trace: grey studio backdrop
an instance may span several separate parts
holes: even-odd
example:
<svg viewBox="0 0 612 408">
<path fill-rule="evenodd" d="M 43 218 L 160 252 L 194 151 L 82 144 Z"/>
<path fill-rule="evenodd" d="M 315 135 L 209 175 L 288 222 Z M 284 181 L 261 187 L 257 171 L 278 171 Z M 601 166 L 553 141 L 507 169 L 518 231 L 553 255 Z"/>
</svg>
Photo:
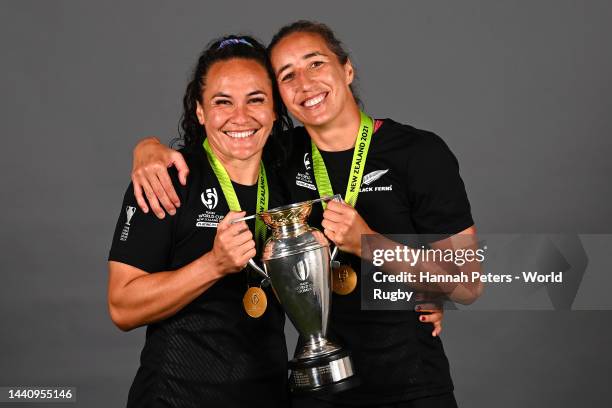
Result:
<svg viewBox="0 0 612 408">
<path fill-rule="evenodd" d="M 106 257 L 131 167 L 131 149 L 140 137 L 154 134 L 166 142 L 175 136 L 185 82 L 198 53 L 211 38 L 229 32 L 252 33 L 266 42 L 281 25 L 300 18 L 318 19 L 331 25 L 351 50 L 359 78 L 358 87 L 367 111 L 377 117 L 388 117 L 439 133 L 458 157 L 479 231 L 502 233 L 612 233 L 611 135 L 612 73 L 612 3 L 604 1 L 380 1 L 372 2 L 336 1 L 282 2 L 133 2 L 1 1 L 0 6 L 0 94 L 2 147 L 1 173 L 0 386 L 27 385 L 76 386 L 78 407 L 123 407 L 145 337 L 143 328 L 125 334 L 112 325 L 106 310 Z M 445 316 L 443 337 L 461 407 L 604 406 L 609 400 L 612 330 L 608 311 L 450 311 Z M 295 333 L 288 324 L 288 342 L 293 348 Z"/>
</svg>

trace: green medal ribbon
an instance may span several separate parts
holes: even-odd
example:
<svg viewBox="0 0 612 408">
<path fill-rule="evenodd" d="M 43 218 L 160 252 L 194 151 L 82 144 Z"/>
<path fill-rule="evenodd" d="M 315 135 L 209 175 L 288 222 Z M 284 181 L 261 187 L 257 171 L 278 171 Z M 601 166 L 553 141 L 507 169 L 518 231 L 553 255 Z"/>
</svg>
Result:
<svg viewBox="0 0 612 408">
<path fill-rule="evenodd" d="M 347 184 L 346 192 L 344 198 L 345 202 L 354 207 L 356 205 L 371 140 L 375 121 L 364 113 L 360 111 L 361 119 L 360 127 L 355 146 L 352 161 L 351 170 Z M 334 194 L 326 167 L 320 152 L 312 139 L 311 141 L 314 175 L 320 197 L 329 196 L 333 196 Z M 322 201 L 323 208 L 326 209 L 326 203 Z"/>
<path fill-rule="evenodd" d="M 209 162 L 218 180 L 225 198 L 231 211 L 241 211 L 241 207 L 229 176 L 222 164 L 211 149 L 207 139 L 204 139 L 203 146 Z M 268 210 L 268 186 L 266 174 L 263 162 L 261 162 L 259 172 L 257 194 L 257 213 Z M 255 236 L 258 247 L 262 247 L 266 237 L 267 230 L 265 224 L 258 218 L 256 218 L 255 225 Z"/>
</svg>

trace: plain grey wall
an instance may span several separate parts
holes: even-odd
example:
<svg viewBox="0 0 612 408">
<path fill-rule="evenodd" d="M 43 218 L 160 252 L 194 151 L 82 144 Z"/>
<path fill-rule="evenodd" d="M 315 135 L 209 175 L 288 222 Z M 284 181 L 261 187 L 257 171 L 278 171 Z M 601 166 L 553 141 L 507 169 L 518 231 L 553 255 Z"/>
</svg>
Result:
<svg viewBox="0 0 612 408">
<path fill-rule="evenodd" d="M 0 385 L 77 385 L 79 407 L 123 407 L 145 336 L 142 329 L 126 334 L 113 327 L 106 310 L 106 256 L 131 166 L 131 149 L 139 137 L 154 134 L 167 141 L 175 136 L 185 82 L 196 56 L 210 39 L 228 32 L 252 33 L 266 42 L 280 25 L 304 17 L 329 23 L 351 50 L 360 80 L 359 89 L 367 111 L 377 117 L 388 117 L 439 133 L 458 156 L 478 226 L 485 232 L 612 232 L 611 138 L 612 4 L 605 1 L 378 1 L 374 2 L 324 1 L 292 2 L 133 2 L 1 1 L 0 6 L 0 97 L 2 146 L 1 173 Z M 612 331 L 609 312 L 448 312 L 443 335 L 460 405 L 467 407 L 603 406 L 610 381 Z"/>
</svg>

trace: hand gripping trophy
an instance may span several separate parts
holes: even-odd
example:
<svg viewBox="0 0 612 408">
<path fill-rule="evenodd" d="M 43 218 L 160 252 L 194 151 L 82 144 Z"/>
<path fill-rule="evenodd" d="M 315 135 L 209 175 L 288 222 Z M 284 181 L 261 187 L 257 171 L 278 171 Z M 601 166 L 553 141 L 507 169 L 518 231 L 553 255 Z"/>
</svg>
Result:
<svg viewBox="0 0 612 408">
<path fill-rule="evenodd" d="M 272 231 L 264 247 L 262 259 L 264 268 L 258 267 L 252 259 L 249 264 L 271 282 L 273 288 L 287 315 L 305 341 L 303 346 L 289 363 L 291 373 L 289 381 L 291 391 L 295 393 L 317 392 L 336 392 L 351 388 L 358 383 L 348 351 L 326 339 L 326 335 L 331 303 L 331 257 L 329 243 L 322 232 L 309 226 L 306 222 L 314 202 L 333 199 L 328 197 L 280 207 L 257 214 Z"/>
</svg>

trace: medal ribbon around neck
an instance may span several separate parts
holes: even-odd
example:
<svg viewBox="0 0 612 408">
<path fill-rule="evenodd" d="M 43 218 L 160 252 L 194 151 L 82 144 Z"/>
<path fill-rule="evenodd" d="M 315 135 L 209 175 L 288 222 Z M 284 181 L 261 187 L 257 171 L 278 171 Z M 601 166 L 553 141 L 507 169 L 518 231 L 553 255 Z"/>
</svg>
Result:
<svg viewBox="0 0 612 408">
<path fill-rule="evenodd" d="M 212 150 L 207 139 L 204 139 L 203 146 L 209 162 L 218 180 L 225 198 L 231 211 L 241 211 L 241 207 L 229 176 L 226 170 L 221 163 Z M 257 193 L 257 201 L 256 212 L 259 213 L 268 210 L 268 186 L 266 174 L 263 162 L 261 162 L 259 171 Z M 255 225 L 255 236 L 258 247 L 262 248 L 265 241 L 267 229 L 264 223 L 258 218 L 256 218 Z"/>
<path fill-rule="evenodd" d="M 345 202 L 354 207 L 356 205 L 364 171 L 370 144 L 374 128 L 374 120 L 362 112 L 360 112 L 361 122 L 355 145 L 352 161 L 351 169 L 344 198 Z M 327 170 L 323 159 L 320 152 L 312 139 L 311 141 L 314 175 L 320 197 L 329 196 L 333 196 L 334 194 Z M 323 208 L 326 209 L 326 203 L 322 201 Z"/>
</svg>

